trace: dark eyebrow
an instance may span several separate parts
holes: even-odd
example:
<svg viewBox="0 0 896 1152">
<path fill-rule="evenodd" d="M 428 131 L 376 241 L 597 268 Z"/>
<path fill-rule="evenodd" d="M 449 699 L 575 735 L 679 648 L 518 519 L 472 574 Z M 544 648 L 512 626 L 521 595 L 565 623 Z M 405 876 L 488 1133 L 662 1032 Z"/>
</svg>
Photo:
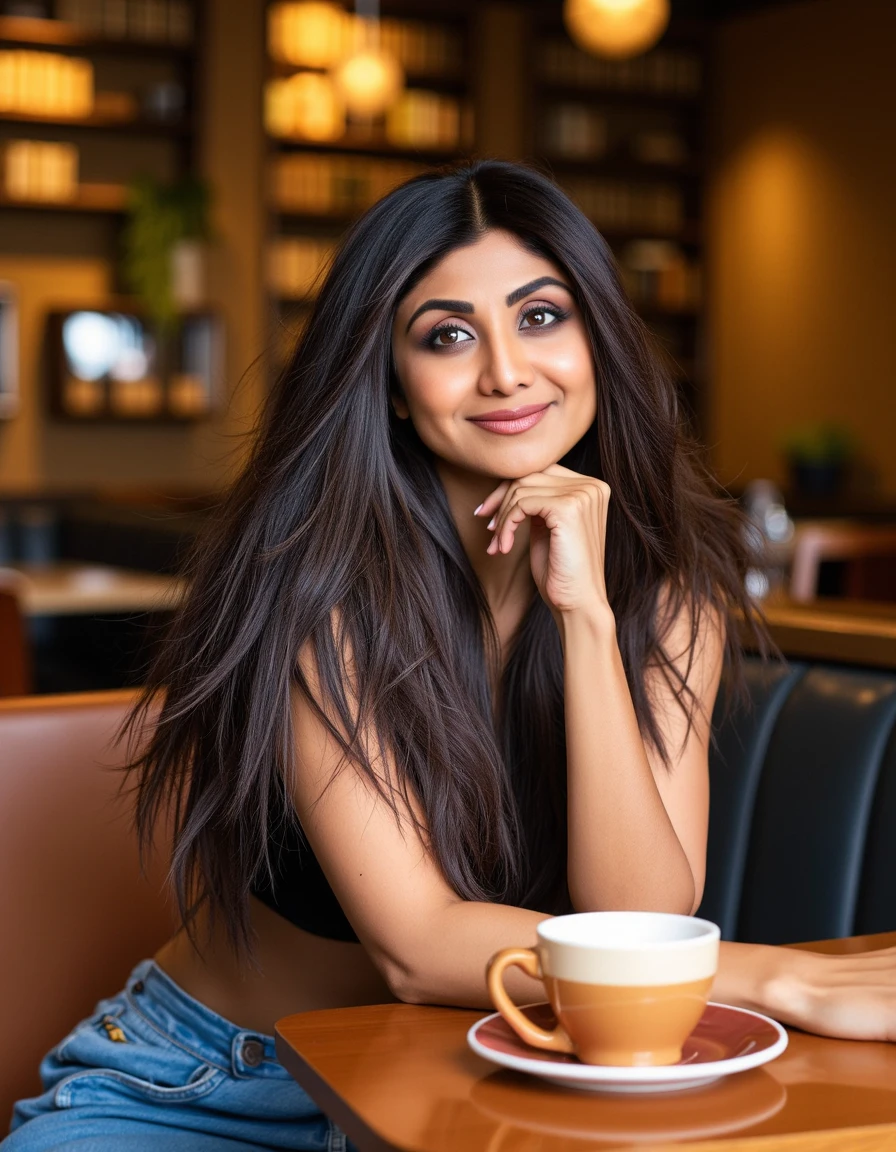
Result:
<svg viewBox="0 0 896 1152">
<path fill-rule="evenodd" d="M 554 277 L 546 275 L 530 282 L 513 291 L 506 298 L 506 302 L 507 306 L 511 306 L 539 288 L 549 284 L 560 287 L 569 292 L 572 290 L 565 283 Z"/>
<path fill-rule="evenodd" d="M 416 319 L 424 312 L 430 310 L 441 310 L 469 314 L 473 314 L 475 310 L 473 304 L 467 301 L 443 299 L 430 299 L 423 303 L 411 316 L 406 327 L 406 334 Z"/>
</svg>

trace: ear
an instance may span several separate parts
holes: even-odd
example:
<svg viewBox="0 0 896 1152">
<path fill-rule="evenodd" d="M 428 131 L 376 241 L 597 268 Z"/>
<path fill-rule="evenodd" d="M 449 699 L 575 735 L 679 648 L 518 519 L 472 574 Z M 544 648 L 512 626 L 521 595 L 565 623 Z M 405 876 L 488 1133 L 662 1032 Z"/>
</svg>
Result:
<svg viewBox="0 0 896 1152">
<path fill-rule="evenodd" d="M 406 401 L 400 393 L 392 391 L 390 399 L 394 412 L 398 418 L 404 420 L 409 418 L 409 410 Z"/>
<path fill-rule="evenodd" d="M 404 420 L 409 418 L 409 410 L 405 399 L 403 393 L 396 369 L 393 355 L 391 359 L 390 368 L 390 401 L 396 415 L 399 419 Z"/>
</svg>

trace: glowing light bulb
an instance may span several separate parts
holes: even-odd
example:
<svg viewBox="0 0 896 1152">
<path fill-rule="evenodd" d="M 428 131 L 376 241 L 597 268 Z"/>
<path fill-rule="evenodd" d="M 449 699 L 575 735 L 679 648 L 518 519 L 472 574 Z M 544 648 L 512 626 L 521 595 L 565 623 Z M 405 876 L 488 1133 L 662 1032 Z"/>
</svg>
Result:
<svg viewBox="0 0 896 1152">
<path fill-rule="evenodd" d="M 366 117 L 381 115 L 393 105 L 401 93 L 404 82 L 403 70 L 394 56 L 375 47 L 367 47 L 355 52 L 334 73 L 335 82 L 350 113 Z"/>
<path fill-rule="evenodd" d="M 641 54 L 653 46 L 663 33 L 669 21 L 669 0 L 564 0 L 564 20 L 571 37 L 581 48 L 595 55 L 620 59 Z"/>
<path fill-rule="evenodd" d="M 271 54 L 283 62 L 300 67 L 319 68 L 332 68 L 344 58 L 350 42 L 350 17 L 337 4 L 321 0 L 301 0 L 301 2 L 286 2 L 274 4 L 269 10 L 268 23 L 268 37 Z"/>
</svg>

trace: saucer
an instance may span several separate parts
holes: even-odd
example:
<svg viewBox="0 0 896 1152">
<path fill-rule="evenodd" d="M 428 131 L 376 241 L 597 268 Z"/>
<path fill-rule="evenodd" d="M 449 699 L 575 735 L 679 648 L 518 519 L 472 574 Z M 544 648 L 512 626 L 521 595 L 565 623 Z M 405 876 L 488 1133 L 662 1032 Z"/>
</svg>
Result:
<svg viewBox="0 0 896 1152">
<path fill-rule="evenodd" d="M 467 1036 L 468 1044 L 479 1055 L 496 1064 L 535 1075 L 552 1083 L 591 1091 L 640 1093 L 673 1091 L 698 1087 L 728 1075 L 757 1067 L 781 1055 L 789 1040 L 783 1027 L 759 1013 L 709 1002 L 703 1015 L 683 1047 L 681 1060 L 675 1065 L 636 1067 L 583 1064 L 576 1056 L 540 1050 L 524 1043 L 497 1012 L 471 1026 Z M 549 1004 L 543 1003 L 521 1009 L 533 1022 L 544 1028 L 552 1028 L 557 1021 Z"/>
</svg>

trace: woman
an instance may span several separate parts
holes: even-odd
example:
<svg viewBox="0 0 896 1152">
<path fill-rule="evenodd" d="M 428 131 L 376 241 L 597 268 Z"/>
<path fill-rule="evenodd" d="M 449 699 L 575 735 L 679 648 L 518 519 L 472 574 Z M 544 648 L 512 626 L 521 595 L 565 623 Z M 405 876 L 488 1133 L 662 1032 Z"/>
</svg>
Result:
<svg viewBox="0 0 896 1152">
<path fill-rule="evenodd" d="M 501 947 L 529 942 L 542 916 L 574 909 L 641 908 L 693 913 L 705 878 L 709 722 L 726 650 L 736 670 L 734 612 L 749 614 L 738 522 L 710 490 L 682 439 L 672 386 L 622 291 L 607 245 L 552 183 L 523 167 L 491 162 L 415 180 L 387 196 L 350 230 L 325 281 L 308 327 L 271 401 L 255 450 L 195 568 L 192 592 L 148 685 L 147 704 L 165 694 L 158 721 L 136 766 L 139 829 L 145 846 L 163 809 L 174 808 L 173 878 L 185 927 L 46 1059 L 44 1096 L 19 1104 L 8 1152 L 65 1147 L 73 1132 L 113 1149 L 127 1134 L 132 1148 L 343 1147 L 341 1137 L 276 1063 L 270 1035 L 276 1018 L 295 1011 L 392 999 L 486 1007 L 485 963 Z M 818 1032 L 882 1038 L 896 1035 L 896 950 L 865 958 L 833 958 L 725 944 L 713 997 L 751 1006 Z M 541 998 L 541 986 L 515 970 L 509 990 L 522 1001 Z"/>
</svg>

